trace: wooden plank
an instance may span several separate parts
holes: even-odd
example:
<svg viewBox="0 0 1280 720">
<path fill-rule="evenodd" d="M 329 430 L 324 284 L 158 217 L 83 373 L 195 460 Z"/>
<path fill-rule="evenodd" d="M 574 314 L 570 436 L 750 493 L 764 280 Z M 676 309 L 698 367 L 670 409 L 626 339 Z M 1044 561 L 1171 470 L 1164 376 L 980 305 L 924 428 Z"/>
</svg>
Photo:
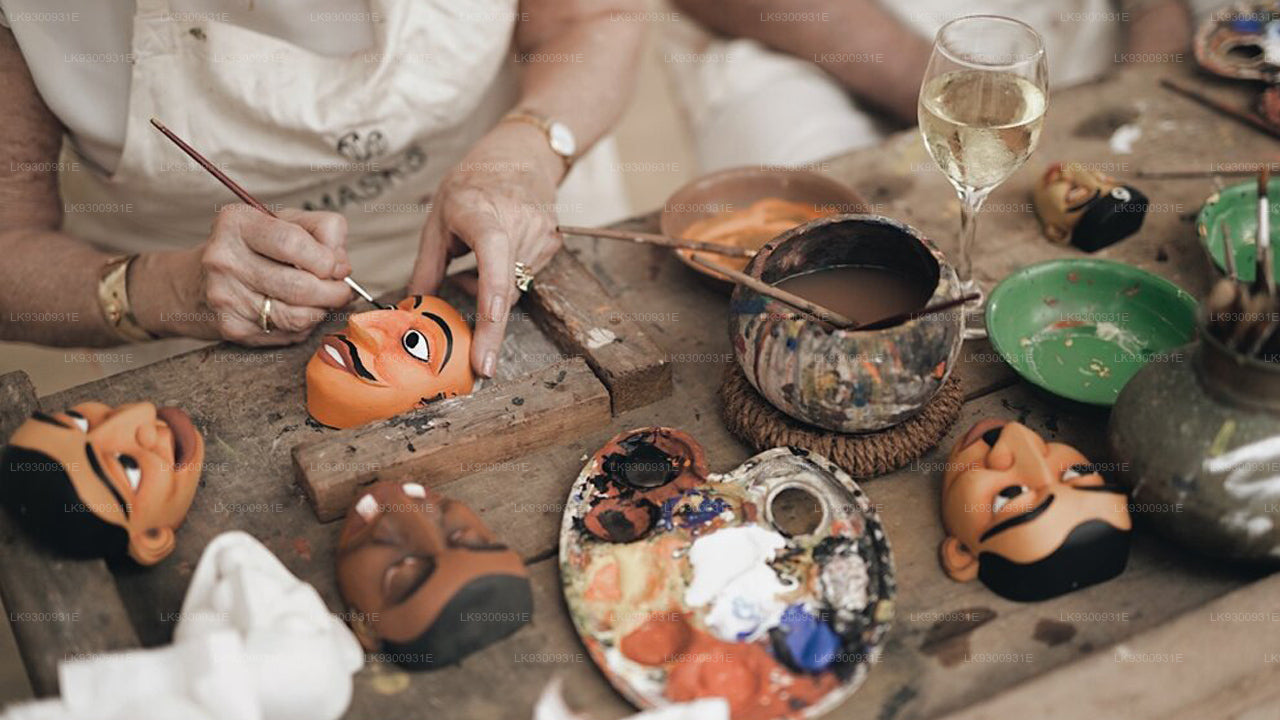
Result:
<svg viewBox="0 0 1280 720">
<path fill-rule="evenodd" d="M 524 299 L 533 317 L 552 340 L 567 354 L 583 357 L 609 390 L 614 414 L 619 413 L 654 402 L 669 395 L 672 388 L 671 368 L 666 355 L 640 328 L 631 314 L 622 311 L 598 280 L 569 251 L 562 251 L 536 276 L 533 286 Z"/>
<path fill-rule="evenodd" d="M 1033 717 L 1048 720 L 1088 717 L 1123 717 L 1129 720 L 1222 717 L 1275 717 L 1280 708 L 1280 623 L 1275 600 L 1280 591 L 1280 573 L 1249 584 L 1136 636 L 1089 655 L 1053 673 L 1046 674 L 958 712 L 946 716 L 947 720 L 994 720 L 1016 717 Z"/>
<path fill-rule="evenodd" d="M 35 692 L 40 695 L 56 694 L 58 689 L 57 663 L 66 658 L 137 647 L 139 643 L 112 576 L 103 560 L 72 560 L 61 558 L 34 543 L 13 521 L 7 512 L 0 512 L 0 592 L 10 625 Z M 14 372 L 0 377 L 0 437 L 7 441 L 12 432 L 38 408 L 34 387 L 24 372 Z"/>
<path fill-rule="evenodd" d="M 292 455 L 297 479 L 322 522 L 340 518 L 353 503 L 360 487 L 382 479 L 413 478 L 435 486 L 495 463 L 500 463 L 553 442 L 569 439 L 609 422 L 608 393 L 582 359 L 571 359 L 512 381 L 494 385 L 467 396 L 444 401 L 376 423 L 328 434 L 324 439 L 294 447 Z"/>
</svg>

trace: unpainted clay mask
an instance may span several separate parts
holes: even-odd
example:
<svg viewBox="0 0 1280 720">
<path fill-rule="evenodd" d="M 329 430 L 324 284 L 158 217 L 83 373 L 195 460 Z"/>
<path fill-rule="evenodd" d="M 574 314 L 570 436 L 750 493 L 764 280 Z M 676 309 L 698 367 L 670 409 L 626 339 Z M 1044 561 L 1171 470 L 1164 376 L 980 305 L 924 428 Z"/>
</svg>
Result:
<svg viewBox="0 0 1280 720">
<path fill-rule="evenodd" d="M 444 300 L 427 296 L 410 296 L 401 301 L 394 310 L 378 310 L 352 315 L 344 332 L 326 335 L 306 368 L 307 408 L 313 418 L 329 427 L 346 428 L 384 419 L 436 400 L 470 393 L 475 380 L 470 366 L 471 330 L 461 315 Z"/>
<path fill-rule="evenodd" d="M 156 564 L 174 550 L 176 529 L 181 525 L 196 493 L 204 457 L 204 441 L 186 413 L 177 408 L 134 403 L 113 407 L 97 402 L 86 402 L 52 415 L 37 413 L 14 432 L 3 455 L 1 492 L 4 502 L 31 533 L 56 550 L 73 557 L 118 556 L 126 554 L 142 565 Z"/>
<path fill-rule="evenodd" d="M 943 523 L 947 534 L 939 551 L 947 575 L 960 582 L 977 578 L 1002 597 L 1018 601 L 1042 600 L 1110 579 L 1122 572 L 1127 562 L 1131 524 L 1125 490 L 1105 480 L 1096 467 L 1074 448 L 1060 443 L 1046 443 L 1039 435 L 1020 423 L 993 419 L 978 422 L 952 450 L 944 476 L 942 494 Z"/>
<path fill-rule="evenodd" d="M 1035 208 L 1046 237 L 1056 243 L 1069 243 L 1092 253 L 1127 237 L 1140 230 L 1148 205 L 1147 197 L 1135 188 L 1121 184 L 1115 179 L 1102 173 L 1075 163 L 1059 163 L 1050 166 L 1038 181 L 1033 193 Z"/>
<path fill-rule="evenodd" d="M 501 543 L 468 506 L 432 492 L 416 482 L 382 482 L 373 486 L 359 498 L 348 515 L 340 536 L 337 565 L 338 587 L 353 612 L 353 627 L 366 648 L 385 652 L 394 662 L 411 669 L 433 669 L 454 663 L 465 656 L 514 632 L 532 617 L 532 595 L 527 570 L 518 555 Z"/>
</svg>

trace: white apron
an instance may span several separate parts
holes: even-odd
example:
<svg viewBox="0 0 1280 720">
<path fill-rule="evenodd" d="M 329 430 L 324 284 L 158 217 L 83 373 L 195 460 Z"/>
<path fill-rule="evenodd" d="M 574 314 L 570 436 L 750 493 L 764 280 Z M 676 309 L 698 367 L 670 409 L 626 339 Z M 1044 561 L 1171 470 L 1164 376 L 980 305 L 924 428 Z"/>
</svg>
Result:
<svg viewBox="0 0 1280 720">
<path fill-rule="evenodd" d="M 151 116 L 159 119 L 269 207 L 298 207 L 342 212 L 349 220 L 349 248 L 356 278 L 381 289 L 404 282 L 414 262 L 419 232 L 429 207 L 424 201 L 444 174 L 511 107 L 518 93 L 510 48 L 518 0 L 369 0 L 376 42 L 368 50 L 342 57 L 324 56 L 252 30 L 206 19 L 172 19 L 167 0 L 138 0 L 134 24 L 132 82 L 127 129 L 119 166 L 113 174 L 102 173 L 65 143 L 61 180 L 67 232 L 95 244 L 125 253 L 194 246 L 206 239 L 217 208 L 236 198 L 149 124 Z"/>
</svg>

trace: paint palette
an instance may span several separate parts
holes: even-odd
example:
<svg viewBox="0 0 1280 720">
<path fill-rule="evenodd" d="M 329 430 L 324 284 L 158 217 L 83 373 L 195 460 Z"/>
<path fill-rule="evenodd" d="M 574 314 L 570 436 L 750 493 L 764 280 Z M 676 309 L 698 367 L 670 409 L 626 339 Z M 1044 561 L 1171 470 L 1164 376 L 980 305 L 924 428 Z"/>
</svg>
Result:
<svg viewBox="0 0 1280 720">
<path fill-rule="evenodd" d="M 893 615 L 894 571 L 889 546 L 874 508 L 851 478 L 827 459 L 795 448 L 775 448 L 755 456 L 726 474 L 709 474 L 703 448 L 685 432 L 652 426 L 620 434 L 595 453 L 572 486 L 563 516 L 560 540 L 561 575 L 569 612 L 591 657 L 622 695 L 643 708 L 706 697 L 725 697 L 735 720 L 815 717 L 832 708 L 859 688 L 880 650 Z"/>
<path fill-rule="evenodd" d="M 1192 297 L 1173 283 L 1131 265 L 1099 259 L 1057 259 L 1029 266 L 1009 275 L 992 291 L 985 314 L 991 343 L 1009 365 L 1025 379 L 1063 398 L 1103 406 L 1111 406 L 1125 384 L 1148 362 L 1176 360 L 1171 351 L 1194 337 L 1196 303 Z"/>
<path fill-rule="evenodd" d="M 1196 229 L 1202 245 L 1215 266 L 1225 274 L 1226 270 L 1224 235 L 1231 239 L 1238 276 L 1242 282 L 1253 283 L 1257 269 L 1257 246 L 1258 226 L 1256 181 L 1251 180 L 1227 187 L 1209 197 L 1197 216 Z M 1269 208 L 1272 246 L 1280 245 L 1280 203 L 1272 203 Z M 1280 178 L 1269 181 L 1268 187 L 1271 198 L 1280 197 Z M 1280 268 L 1280 252 L 1273 259 L 1273 266 Z"/>
</svg>

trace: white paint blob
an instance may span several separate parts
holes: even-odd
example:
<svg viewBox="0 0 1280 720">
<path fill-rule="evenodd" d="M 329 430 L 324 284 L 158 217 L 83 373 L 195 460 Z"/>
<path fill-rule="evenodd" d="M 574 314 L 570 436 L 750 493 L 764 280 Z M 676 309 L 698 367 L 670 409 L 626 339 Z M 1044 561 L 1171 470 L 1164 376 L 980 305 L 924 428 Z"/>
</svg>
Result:
<svg viewBox="0 0 1280 720">
<path fill-rule="evenodd" d="M 693 569 L 693 576 L 685 594 L 685 603 L 692 607 L 712 606 L 704 621 L 713 635 L 725 641 L 754 640 L 776 625 L 785 609 L 785 603 L 778 597 L 793 588 L 783 583 L 768 563 L 787 542 L 778 532 L 756 525 L 748 525 L 721 529 L 697 539 L 689 550 L 688 557 Z"/>
</svg>

